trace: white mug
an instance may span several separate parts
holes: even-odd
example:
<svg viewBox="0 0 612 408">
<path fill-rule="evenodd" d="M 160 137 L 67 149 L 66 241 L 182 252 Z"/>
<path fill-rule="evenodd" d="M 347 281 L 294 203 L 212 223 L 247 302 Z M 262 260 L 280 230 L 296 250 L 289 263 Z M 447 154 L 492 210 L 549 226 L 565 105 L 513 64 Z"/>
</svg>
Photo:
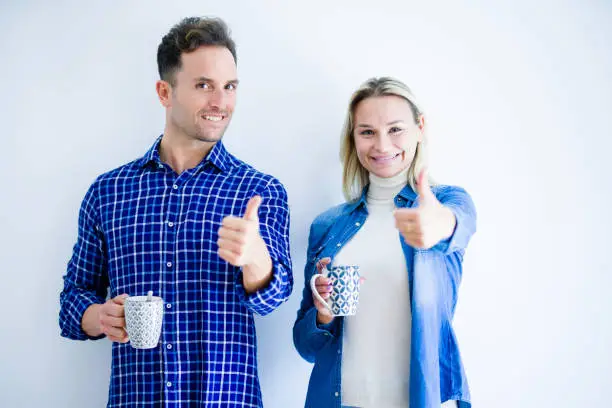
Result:
<svg viewBox="0 0 612 408">
<path fill-rule="evenodd" d="M 163 316 L 164 312 L 164 303 L 162 297 L 153 296 L 151 291 L 148 296 L 130 296 L 126 298 L 124 306 L 126 324 L 126 328 L 131 346 L 138 349 L 147 349 L 154 348 L 158 345 L 161 334 Z"/>
<path fill-rule="evenodd" d="M 310 281 L 310 286 L 314 295 L 320 302 L 326 306 L 333 316 L 348 316 L 356 314 L 359 301 L 360 279 L 359 266 L 349 265 L 347 266 L 334 266 L 330 268 L 325 268 L 322 273 L 318 273 L 313 275 Z M 316 279 L 319 277 L 328 277 L 331 281 L 332 287 L 332 291 L 328 300 L 322 298 L 316 289 Z"/>
</svg>

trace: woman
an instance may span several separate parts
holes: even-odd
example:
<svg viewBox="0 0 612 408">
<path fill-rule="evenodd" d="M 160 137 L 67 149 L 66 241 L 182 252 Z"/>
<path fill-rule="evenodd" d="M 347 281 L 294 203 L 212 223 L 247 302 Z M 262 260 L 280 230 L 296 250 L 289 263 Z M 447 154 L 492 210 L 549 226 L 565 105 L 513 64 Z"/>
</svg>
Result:
<svg viewBox="0 0 612 408">
<path fill-rule="evenodd" d="M 314 365 L 309 384 L 305 406 L 313 408 L 342 407 L 411 408 L 470 407 L 470 396 L 453 329 L 451 325 L 461 276 L 464 251 L 475 229 L 476 213 L 470 196 L 460 187 L 431 185 L 426 173 L 426 148 L 425 119 L 409 87 L 392 78 L 374 78 L 367 81 L 352 95 L 342 136 L 343 189 L 346 202 L 319 215 L 311 225 L 302 301 L 293 330 L 295 346 L 302 357 Z M 330 263 L 334 265 L 359 265 L 364 282 L 361 286 L 357 315 L 334 318 L 325 306 L 314 298 L 309 283 L 312 275 L 323 270 Z M 316 289 L 325 300 L 331 292 L 330 280 L 320 276 L 316 281 Z"/>
</svg>

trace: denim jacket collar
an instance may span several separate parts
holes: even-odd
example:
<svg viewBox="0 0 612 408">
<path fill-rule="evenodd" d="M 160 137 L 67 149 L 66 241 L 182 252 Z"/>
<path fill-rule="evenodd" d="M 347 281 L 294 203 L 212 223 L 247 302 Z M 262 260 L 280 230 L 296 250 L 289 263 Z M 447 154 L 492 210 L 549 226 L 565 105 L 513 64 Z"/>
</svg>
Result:
<svg viewBox="0 0 612 408">
<path fill-rule="evenodd" d="M 367 192 L 369 188 L 369 184 L 367 184 L 362 190 L 360 197 L 355 200 L 347 205 L 346 210 L 346 214 L 352 213 L 359 208 L 362 207 L 367 211 Z M 396 197 L 396 203 L 399 196 L 408 202 L 413 202 L 417 199 L 417 195 L 408 183 L 398 194 Z"/>
</svg>

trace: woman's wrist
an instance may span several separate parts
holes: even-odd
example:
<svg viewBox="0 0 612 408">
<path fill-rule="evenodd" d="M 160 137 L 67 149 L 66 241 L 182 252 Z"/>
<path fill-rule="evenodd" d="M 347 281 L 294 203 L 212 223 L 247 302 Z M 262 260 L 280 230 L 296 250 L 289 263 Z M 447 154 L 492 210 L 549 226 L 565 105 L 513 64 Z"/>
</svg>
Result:
<svg viewBox="0 0 612 408">
<path fill-rule="evenodd" d="M 321 314 L 317 309 L 317 314 L 316 318 L 317 324 L 321 325 L 325 325 L 330 323 L 333 321 L 334 317 L 332 316 Z"/>
</svg>

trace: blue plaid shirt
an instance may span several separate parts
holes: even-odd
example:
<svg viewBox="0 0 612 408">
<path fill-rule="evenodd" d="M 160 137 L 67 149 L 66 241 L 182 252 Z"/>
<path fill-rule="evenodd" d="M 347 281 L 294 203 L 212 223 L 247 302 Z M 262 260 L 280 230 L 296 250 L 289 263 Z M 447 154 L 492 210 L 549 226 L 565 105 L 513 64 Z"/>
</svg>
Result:
<svg viewBox="0 0 612 408">
<path fill-rule="evenodd" d="M 230 154 L 219 141 L 199 165 L 178 175 L 168 165 L 161 162 L 158 152 L 160 137 L 145 156 L 97 178 L 86 194 L 80 210 L 77 241 L 64 278 L 59 319 L 62 336 L 79 341 L 91 338 L 82 330 L 81 321 L 85 310 L 94 303 L 104 303 L 109 289 L 111 298 L 120 294 L 143 295 L 150 290 L 164 298 L 165 312 L 160 343 L 155 349 L 137 350 L 128 344 L 113 343 L 108 407 L 262 407 L 262 400 L 257 373 L 256 337 L 253 314 L 266 315 L 286 301 L 292 290 L 293 282 L 289 249 L 289 214 L 286 191 L 277 179 L 259 172 Z M 248 200 L 255 194 L 263 198 L 259 211 L 260 231 L 272 258 L 273 278 L 268 286 L 250 295 L 243 289 L 241 269 L 229 264 L 217 256 L 218 229 L 224 216 L 243 216 Z"/>
</svg>

